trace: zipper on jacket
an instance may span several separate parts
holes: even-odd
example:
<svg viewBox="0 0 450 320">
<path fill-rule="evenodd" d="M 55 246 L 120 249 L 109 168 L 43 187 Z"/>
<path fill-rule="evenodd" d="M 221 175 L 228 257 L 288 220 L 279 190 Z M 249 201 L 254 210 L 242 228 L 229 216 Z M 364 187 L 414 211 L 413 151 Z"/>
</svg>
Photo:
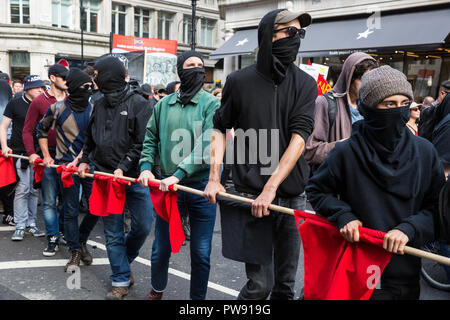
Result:
<svg viewBox="0 0 450 320">
<path fill-rule="evenodd" d="M 277 110 L 277 89 L 278 87 L 275 83 L 274 88 L 275 89 L 274 96 L 274 102 L 275 110 Z"/>
</svg>

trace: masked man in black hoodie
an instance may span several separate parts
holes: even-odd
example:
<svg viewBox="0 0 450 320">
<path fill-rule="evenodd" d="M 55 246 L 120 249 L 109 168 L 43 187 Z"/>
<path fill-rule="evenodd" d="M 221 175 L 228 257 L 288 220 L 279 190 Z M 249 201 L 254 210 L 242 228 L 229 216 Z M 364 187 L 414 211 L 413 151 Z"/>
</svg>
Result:
<svg viewBox="0 0 450 320">
<path fill-rule="evenodd" d="M 437 218 L 439 193 L 444 183 L 444 173 L 437 153 L 432 144 L 423 138 L 414 136 L 405 125 L 409 118 L 410 113 L 409 106 L 413 99 L 413 91 L 404 74 L 388 66 L 383 66 L 368 72 L 362 76 L 359 92 L 360 99 L 358 109 L 364 117 L 363 121 L 356 122 L 349 139 L 336 145 L 311 179 L 306 189 L 308 197 L 317 213 L 326 217 L 337 226 L 344 238 L 352 242 L 360 241 L 358 227 L 361 226 L 386 232 L 383 247 L 394 255 L 381 276 L 381 288 L 374 290 L 371 299 L 420 299 L 420 258 L 403 255 L 405 245 L 419 247 L 435 239 L 435 222 Z"/>
<path fill-rule="evenodd" d="M 123 64 L 118 58 L 109 56 L 98 60 L 94 66 L 96 73 L 95 81 L 103 95 L 96 103 L 91 119 L 86 132 L 86 138 L 82 156 L 79 167 L 80 176 L 84 177 L 84 172 L 91 169 L 89 163 L 93 164 L 96 170 L 114 174 L 116 179 L 122 176 L 135 177 L 139 175 L 138 163 L 140 156 L 147 123 L 153 110 L 139 93 L 131 89 L 125 80 L 126 76 L 126 70 Z M 139 251 L 150 231 L 153 220 L 153 208 L 148 190 L 137 184 L 131 184 L 125 188 L 126 198 L 126 206 L 131 214 L 131 231 L 124 237 L 123 215 L 113 214 L 103 218 L 107 252 L 113 274 L 109 277 L 112 281 L 112 290 L 108 292 L 106 298 L 112 300 L 121 299 L 128 294 L 128 289 L 134 282 L 130 269 L 130 264 L 138 255 Z"/>
<path fill-rule="evenodd" d="M 220 202 L 222 225 L 226 216 L 235 218 L 235 226 L 239 228 L 244 225 L 249 226 L 239 236 L 238 242 L 244 243 L 241 258 L 235 259 L 246 262 L 247 283 L 240 292 L 238 299 L 266 299 L 271 292 L 271 299 L 293 299 L 295 281 L 300 249 L 300 239 L 293 216 L 268 211 L 268 206 L 272 203 L 296 209 L 305 209 L 304 187 L 309 175 L 309 168 L 302 154 L 307 140 L 313 129 L 315 100 L 317 96 L 317 86 L 314 79 L 293 64 L 297 56 L 301 39 L 306 34 L 304 29 L 312 22 L 309 14 L 293 13 L 287 10 L 274 10 L 265 15 L 259 24 L 258 33 L 259 50 L 256 64 L 228 75 L 223 92 L 222 103 L 214 118 L 214 131 L 211 143 L 211 166 L 209 182 L 205 190 L 205 197 L 214 204 L 217 192 L 225 190 L 218 180 L 225 149 L 226 131 L 234 127 L 235 135 L 232 174 L 233 183 L 238 194 L 255 199 L 251 207 L 244 209 L 240 215 L 234 214 L 239 210 L 236 205 Z M 248 256 L 262 251 L 266 252 L 265 258 Z M 251 229 L 258 225 L 266 225 L 261 229 Z"/>
</svg>

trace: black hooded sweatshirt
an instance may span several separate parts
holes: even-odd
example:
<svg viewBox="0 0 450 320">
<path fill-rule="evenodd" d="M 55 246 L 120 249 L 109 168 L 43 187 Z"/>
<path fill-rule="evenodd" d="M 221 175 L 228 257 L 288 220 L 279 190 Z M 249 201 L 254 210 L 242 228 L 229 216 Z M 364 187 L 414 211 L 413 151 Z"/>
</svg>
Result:
<svg viewBox="0 0 450 320">
<path fill-rule="evenodd" d="M 260 22 L 258 29 L 259 50 L 257 63 L 246 68 L 231 73 L 227 78 L 221 102 L 221 107 L 217 110 L 213 120 L 215 129 L 220 130 L 223 134 L 228 129 L 234 128 L 236 133 L 234 148 L 234 161 L 232 167 L 232 175 L 234 184 L 237 191 L 256 195 L 261 193 L 270 175 L 265 172 L 261 172 L 261 168 L 271 168 L 275 169 L 288 146 L 293 133 L 299 134 L 306 142 L 313 129 L 315 100 L 318 92 L 317 85 L 313 78 L 308 75 L 292 63 L 286 66 L 284 75 L 274 71 L 274 58 L 272 54 L 272 41 L 275 17 L 280 10 L 274 10 L 265 15 Z M 302 154 L 290 173 L 277 190 L 277 196 L 287 198 L 297 196 L 303 192 L 309 173 L 309 168 Z M 244 139 L 245 161 L 238 161 L 239 140 L 237 138 L 239 128 L 251 136 L 251 131 L 255 132 L 256 140 Z M 273 141 L 278 145 L 278 153 L 274 155 L 277 162 L 273 165 L 263 158 L 271 158 L 271 135 L 278 130 L 278 139 Z M 267 138 L 257 132 L 261 129 L 268 129 Z M 256 161 L 251 161 L 250 156 L 258 155 Z"/>
<path fill-rule="evenodd" d="M 392 109 L 380 111 L 386 114 L 401 111 L 405 114 L 403 121 L 396 121 L 397 129 L 393 123 L 377 130 L 373 124 L 378 112 L 360 104 L 359 108 L 364 114 L 365 120 L 354 123 L 351 137 L 345 141 L 336 144 L 309 182 L 306 188 L 307 197 L 318 214 L 327 217 L 329 221 L 336 223 L 338 230 L 352 220 L 360 220 L 365 227 L 386 232 L 397 228 L 409 237 L 408 246 L 419 248 L 435 239 L 435 222 L 437 218 L 439 193 L 445 181 L 443 169 L 436 151 L 431 143 L 423 138 L 414 136 L 405 126 L 410 107 L 402 107 L 406 110 Z M 403 285 L 412 284 L 419 285 L 421 260 L 411 255 L 394 255 L 382 274 L 382 287 L 385 282 Z"/>
<path fill-rule="evenodd" d="M 107 57 L 99 61 L 94 68 L 98 68 L 99 72 L 97 83 L 101 89 L 103 96 L 97 100 L 87 130 L 81 163 L 93 163 L 96 170 L 105 172 L 112 173 L 118 168 L 123 170 L 125 176 L 138 177 L 139 172 L 138 165 L 147 123 L 153 111 L 149 101 L 144 98 L 124 81 L 125 73 L 123 65 L 117 58 Z"/>
</svg>

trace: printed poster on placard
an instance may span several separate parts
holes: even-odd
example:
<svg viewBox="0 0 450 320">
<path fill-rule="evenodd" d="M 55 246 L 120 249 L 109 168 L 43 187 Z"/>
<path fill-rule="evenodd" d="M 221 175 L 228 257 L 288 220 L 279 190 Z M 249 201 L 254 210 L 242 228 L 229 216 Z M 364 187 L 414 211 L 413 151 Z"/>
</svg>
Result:
<svg viewBox="0 0 450 320">
<path fill-rule="evenodd" d="M 149 84 L 153 87 L 159 85 L 167 86 L 168 83 L 172 82 L 177 80 L 176 66 L 177 60 L 177 56 L 173 54 L 167 53 L 162 53 L 152 52 L 146 51 L 145 55 L 145 59 L 144 82 Z"/>
<path fill-rule="evenodd" d="M 143 83 L 147 83 L 154 87 L 159 84 L 166 86 L 170 82 L 177 80 L 176 70 L 177 50 L 177 41 L 173 40 L 154 39 L 113 34 L 112 41 L 112 52 L 122 53 L 131 52 L 141 52 L 144 57 L 144 67 L 142 71 L 142 75 Z"/>
</svg>

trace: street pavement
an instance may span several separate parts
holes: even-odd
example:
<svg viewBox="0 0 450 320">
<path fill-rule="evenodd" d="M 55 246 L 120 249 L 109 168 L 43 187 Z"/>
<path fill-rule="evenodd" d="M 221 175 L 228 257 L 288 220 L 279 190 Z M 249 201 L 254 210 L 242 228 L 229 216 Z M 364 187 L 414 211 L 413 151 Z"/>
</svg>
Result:
<svg viewBox="0 0 450 320">
<path fill-rule="evenodd" d="M 0 300 L 103 300 L 110 287 L 110 269 L 107 257 L 102 223 L 100 219 L 91 235 L 88 246 L 94 258 L 94 263 L 90 266 L 81 265 L 78 277 L 65 273 L 63 268 L 67 261 L 69 254 L 65 246 L 61 246 L 59 252 L 53 257 L 43 257 L 42 252 L 46 245 L 45 237 L 35 238 L 28 234 L 23 241 L 15 242 L 10 240 L 14 228 L 0 225 Z M 227 259 L 222 256 L 221 245 L 220 218 L 218 213 L 214 230 L 211 258 L 211 269 L 206 300 L 235 300 L 240 290 L 246 281 L 244 264 Z M 169 279 L 164 295 L 164 300 L 189 300 L 190 257 L 189 252 L 189 241 L 177 254 L 173 255 L 170 262 Z M 150 265 L 151 247 L 154 237 L 153 229 L 140 252 L 139 256 L 133 263 L 131 267 L 135 280 L 135 284 L 130 290 L 126 300 L 142 300 L 151 289 Z M 450 300 L 450 292 L 444 292 L 432 288 L 422 281 L 421 300 Z M 297 274 L 296 291 L 295 299 L 299 299 L 303 282 L 303 268 L 300 262 Z M 38 226 L 44 230 L 41 212 L 39 209 L 38 220 Z M 299 261 L 303 261 L 302 253 Z"/>
</svg>

